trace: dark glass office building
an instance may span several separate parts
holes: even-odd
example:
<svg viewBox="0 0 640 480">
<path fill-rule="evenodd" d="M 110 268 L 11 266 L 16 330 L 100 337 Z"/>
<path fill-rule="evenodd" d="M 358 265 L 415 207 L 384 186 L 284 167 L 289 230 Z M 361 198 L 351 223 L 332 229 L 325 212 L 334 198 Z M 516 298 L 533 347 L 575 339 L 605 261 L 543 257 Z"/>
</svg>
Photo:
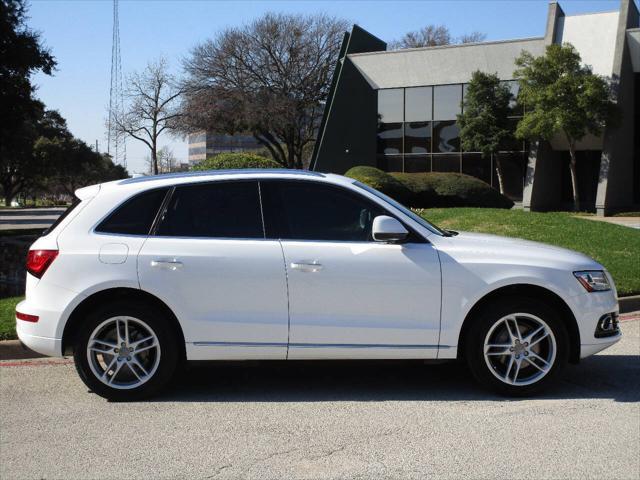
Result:
<svg viewBox="0 0 640 480">
<path fill-rule="evenodd" d="M 556 2 L 550 3 L 545 36 L 515 40 L 388 51 L 384 42 L 357 26 L 345 36 L 314 152 L 312 168 L 318 171 L 341 173 L 356 165 L 369 165 L 393 172 L 459 172 L 475 176 L 498 188 L 495 164 L 500 161 L 505 181 L 505 193 L 528 209 L 541 210 L 562 208 L 571 204 L 567 146 L 561 137 L 548 142 L 531 144 L 515 141 L 503 145 L 495 158 L 483 158 L 479 153 L 462 150 L 456 117 L 461 111 L 468 81 L 475 70 L 496 73 L 508 85 L 517 100 L 518 84 L 513 78 L 516 59 L 524 49 L 535 55 L 542 55 L 547 44 L 568 42 L 575 46 L 585 63 L 591 65 L 594 72 L 614 80 L 617 100 L 622 112 L 622 122 L 614 126 L 607 126 L 601 138 L 587 137 L 578 146 L 579 187 L 586 207 L 604 213 L 636 204 L 640 193 L 640 157 L 638 153 L 638 112 L 640 57 L 640 35 L 638 11 L 632 0 L 622 0 L 619 11 L 567 16 Z M 510 119 L 516 124 L 526 108 L 514 101 Z"/>
</svg>

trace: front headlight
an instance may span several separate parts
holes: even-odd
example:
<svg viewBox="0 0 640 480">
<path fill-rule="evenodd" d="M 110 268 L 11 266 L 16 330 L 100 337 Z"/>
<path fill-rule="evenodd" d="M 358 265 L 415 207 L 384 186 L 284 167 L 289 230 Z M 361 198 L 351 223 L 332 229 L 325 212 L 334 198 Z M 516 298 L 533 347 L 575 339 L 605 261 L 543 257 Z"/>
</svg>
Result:
<svg viewBox="0 0 640 480">
<path fill-rule="evenodd" d="M 604 271 L 578 271 L 573 273 L 576 278 L 588 292 L 601 291 L 607 291 L 611 289 L 608 279 Z"/>
</svg>

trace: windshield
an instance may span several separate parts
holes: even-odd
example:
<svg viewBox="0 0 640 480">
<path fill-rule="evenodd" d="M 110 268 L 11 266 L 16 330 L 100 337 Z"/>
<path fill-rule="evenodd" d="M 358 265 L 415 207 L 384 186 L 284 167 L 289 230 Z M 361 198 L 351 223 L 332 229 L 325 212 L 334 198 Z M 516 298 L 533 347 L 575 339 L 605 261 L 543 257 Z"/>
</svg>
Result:
<svg viewBox="0 0 640 480">
<path fill-rule="evenodd" d="M 432 232 L 442 236 L 448 236 L 446 232 L 432 224 L 417 214 L 390 197 L 369 186 L 358 181 L 354 181 L 354 185 L 372 194 L 390 204 L 419 224 Z"/>
</svg>

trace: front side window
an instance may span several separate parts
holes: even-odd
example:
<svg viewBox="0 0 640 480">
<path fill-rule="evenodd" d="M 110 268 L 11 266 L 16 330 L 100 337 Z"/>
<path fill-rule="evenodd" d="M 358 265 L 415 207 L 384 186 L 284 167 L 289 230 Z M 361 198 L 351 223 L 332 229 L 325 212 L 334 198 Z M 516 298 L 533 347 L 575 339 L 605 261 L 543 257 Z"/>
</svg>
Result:
<svg viewBox="0 0 640 480">
<path fill-rule="evenodd" d="M 126 201 L 97 226 L 95 232 L 106 233 L 136 235 L 148 235 L 154 220 L 169 188 L 160 188 L 141 193 Z"/>
<path fill-rule="evenodd" d="M 265 209 L 265 222 L 268 237 L 295 240 L 363 242 L 373 241 L 372 234 L 372 223 L 376 216 L 386 214 L 383 208 L 368 200 L 342 188 L 310 182 L 295 181 L 287 182 L 270 181 L 261 183 L 261 187 Z"/>
<path fill-rule="evenodd" d="M 239 181 L 237 182 L 217 182 L 176 187 L 162 219 L 155 235 L 162 236 L 224 238 L 264 238 L 257 181 Z"/>
</svg>

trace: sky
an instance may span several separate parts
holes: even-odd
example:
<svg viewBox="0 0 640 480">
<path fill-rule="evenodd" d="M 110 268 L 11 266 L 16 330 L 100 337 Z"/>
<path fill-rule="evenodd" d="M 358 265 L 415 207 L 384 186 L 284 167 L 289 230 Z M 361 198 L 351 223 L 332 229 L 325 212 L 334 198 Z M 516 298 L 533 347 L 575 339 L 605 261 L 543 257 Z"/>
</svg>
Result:
<svg viewBox="0 0 640 480">
<path fill-rule="evenodd" d="M 548 0 L 488 1 L 363 1 L 316 1 L 294 0 L 289 1 L 121 0 L 119 9 L 122 67 L 124 74 L 143 69 L 148 62 L 161 56 L 165 57 L 176 74 L 181 74 L 181 62 L 192 48 L 226 28 L 245 24 L 267 12 L 300 13 L 304 14 L 323 13 L 346 19 L 361 26 L 386 42 L 429 24 L 445 24 L 454 36 L 474 31 L 484 32 L 489 40 L 496 40 L 544 36 Z M 28 25 L 41 33 L 42 41 L 52 52 L 58 63 L 54 76 L 34 75 L 34 83 L 38 86 L 37 96 L 51 109 L 57 109 L 67 120 L 71 133 L 92 145 L 98 140 L 100 152 L 106 150 L 105 126 L 109 99 L 113 8 L 111 0 L 59 0 L 31 0 Z M 565 1 L 559 2 L 567 15 L 618 10 L 619 0 Z M 146 171 L 147 146 L 131 138 L 127 143 L 128 170 L 132 173 Z M 165 135 L 159 144 L 169 146 L 179 161 L 187 161 L 187 147 L 184 139 Z"/>
</svg>

